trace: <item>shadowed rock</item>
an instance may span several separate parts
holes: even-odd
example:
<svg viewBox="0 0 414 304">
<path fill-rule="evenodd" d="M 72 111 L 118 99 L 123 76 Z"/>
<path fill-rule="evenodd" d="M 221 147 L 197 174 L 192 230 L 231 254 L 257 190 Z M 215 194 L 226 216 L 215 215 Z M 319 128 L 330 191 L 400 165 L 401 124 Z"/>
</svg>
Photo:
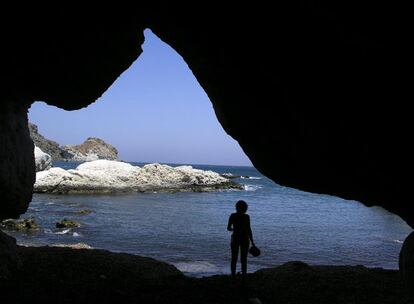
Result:
<svg viewBox="0 0 414 304">
<path fill-rule="evenodd" d="M 7 278 L 16 270 L 21 266 L 21 261 L 17 253 L 16 240 L 12 237 L 4 233 L 0 229 L 0 285 L 2 284 L 1 280 Z M 1 292 L 1 287 L 0 290 Z"/>
</svg>

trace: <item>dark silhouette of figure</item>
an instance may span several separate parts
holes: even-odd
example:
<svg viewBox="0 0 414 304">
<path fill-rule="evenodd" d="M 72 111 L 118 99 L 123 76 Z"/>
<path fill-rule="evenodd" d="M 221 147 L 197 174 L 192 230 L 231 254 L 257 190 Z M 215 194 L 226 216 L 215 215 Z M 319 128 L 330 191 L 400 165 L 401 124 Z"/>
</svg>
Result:
<svg viewBox="0 0 414 304">
<path fill-rule="evenodd" d="M 246 214 L 248 207 L 247 203 L 243 200 L 239 200 L 235 206 L 237 212 L 230 215 L 228 222 L 227 231 L 233 231 L 231 239 L 231 250 L 232 254 L 231 263 L 231 274 L 234 278 L 236 274 L 236 268 L 239 250 L 240 248 L 240 256 L 242 272 L 243 278 L 244 278 L 247 272 L 247 256 L 249 248 L 249 240 L 254 244 L 252 232 L 250 224 L 250 218 L 248 214 Z"/>
</svg>

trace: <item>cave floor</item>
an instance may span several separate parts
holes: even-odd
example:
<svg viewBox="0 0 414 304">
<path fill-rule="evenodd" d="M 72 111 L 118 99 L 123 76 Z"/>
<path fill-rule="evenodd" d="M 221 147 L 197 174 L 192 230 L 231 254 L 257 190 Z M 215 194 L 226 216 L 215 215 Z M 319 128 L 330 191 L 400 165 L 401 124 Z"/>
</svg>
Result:
<svg viewBox="0 0 414 304">
<path fill-rule="evenodd" d="M 18 252 L 24 265 L 11 278 L 0 281 L 0 303 L 157 303 L 256 303 L 248 300 L 256 297 L 263 303 L 305 303 L 309 304 L 338 303 L 407 303 L 399 277 L 398 271 L 368 268 L 361 266 L 312 266 L 299 262 L 291 262 L 275 268 L 261 270 L 248 275 L 244 284 L 240 278 L 233 280 L 229 276 L 219 275 L 199 279 L 187 277 L 178 272 L 175 268 L 154 260 L 132 255 L 99 250 L 76 249 L 49 247 L 19 247 Z"/>
</svg>

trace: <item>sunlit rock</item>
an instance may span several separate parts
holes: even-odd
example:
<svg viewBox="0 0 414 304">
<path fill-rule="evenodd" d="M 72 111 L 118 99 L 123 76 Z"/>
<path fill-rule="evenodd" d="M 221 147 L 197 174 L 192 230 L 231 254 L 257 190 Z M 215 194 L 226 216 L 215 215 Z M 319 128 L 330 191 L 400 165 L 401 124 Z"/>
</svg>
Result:
<svg viewBox="0 0 414 304">
<path fill-rule="evenodd" d="M 190 166 L 170 167 L 172 166 L 157 164 L 150 164 L 146 165 L 141 168 L 127 163 L 107 160 L 97 160 L 79 165 L 76 169 L 66 170 L 59 168 L 52 168 L 46 171 L 38 172 L 34 189 L 35 192 L 61 193 L 116 192 L 143 192 L 164 191 L 168 192 L 183 191 L 208 191 L 216 189 L 225 189 L 232 188 L 243 189 L 240 185 L 234 183 L 214 172 L 195 169 Z"/>
<path fill-rule="evenodd" d="M 62 147 L 65 152 L 65 160 L 82 161 L 92 161 L 100 159 L 115 160 L 118 158 L 118 152 L 116 148 L 101 139 L 97 138 L 89 137 L 85 142 L 80 145 L 66 145 Z"/>
<path fill-rule="evenodd" d="M 47 170 L 51 168 L 52 166 L 52 159 L 50 155 L 46 153 L 43 152 L 39 147 L 35 146 L 34 151 L 35 158 L 36 172 L 41 171 Z"/>
</svg>

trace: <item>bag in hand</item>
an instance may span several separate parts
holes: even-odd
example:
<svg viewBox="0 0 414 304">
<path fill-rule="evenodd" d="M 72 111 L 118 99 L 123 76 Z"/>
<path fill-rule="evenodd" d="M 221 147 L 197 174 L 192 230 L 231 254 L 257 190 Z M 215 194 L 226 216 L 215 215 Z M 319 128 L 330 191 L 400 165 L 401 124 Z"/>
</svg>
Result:
<svg viewBox="0 0 414 304">
<path fill-rule="evenodd" d="M 253 257 L 257 257 L 260 256 L 261 253 L 259 248 L 254 245 L 252 245 L 249 250 L 249 252 Z"/>
</svg>

